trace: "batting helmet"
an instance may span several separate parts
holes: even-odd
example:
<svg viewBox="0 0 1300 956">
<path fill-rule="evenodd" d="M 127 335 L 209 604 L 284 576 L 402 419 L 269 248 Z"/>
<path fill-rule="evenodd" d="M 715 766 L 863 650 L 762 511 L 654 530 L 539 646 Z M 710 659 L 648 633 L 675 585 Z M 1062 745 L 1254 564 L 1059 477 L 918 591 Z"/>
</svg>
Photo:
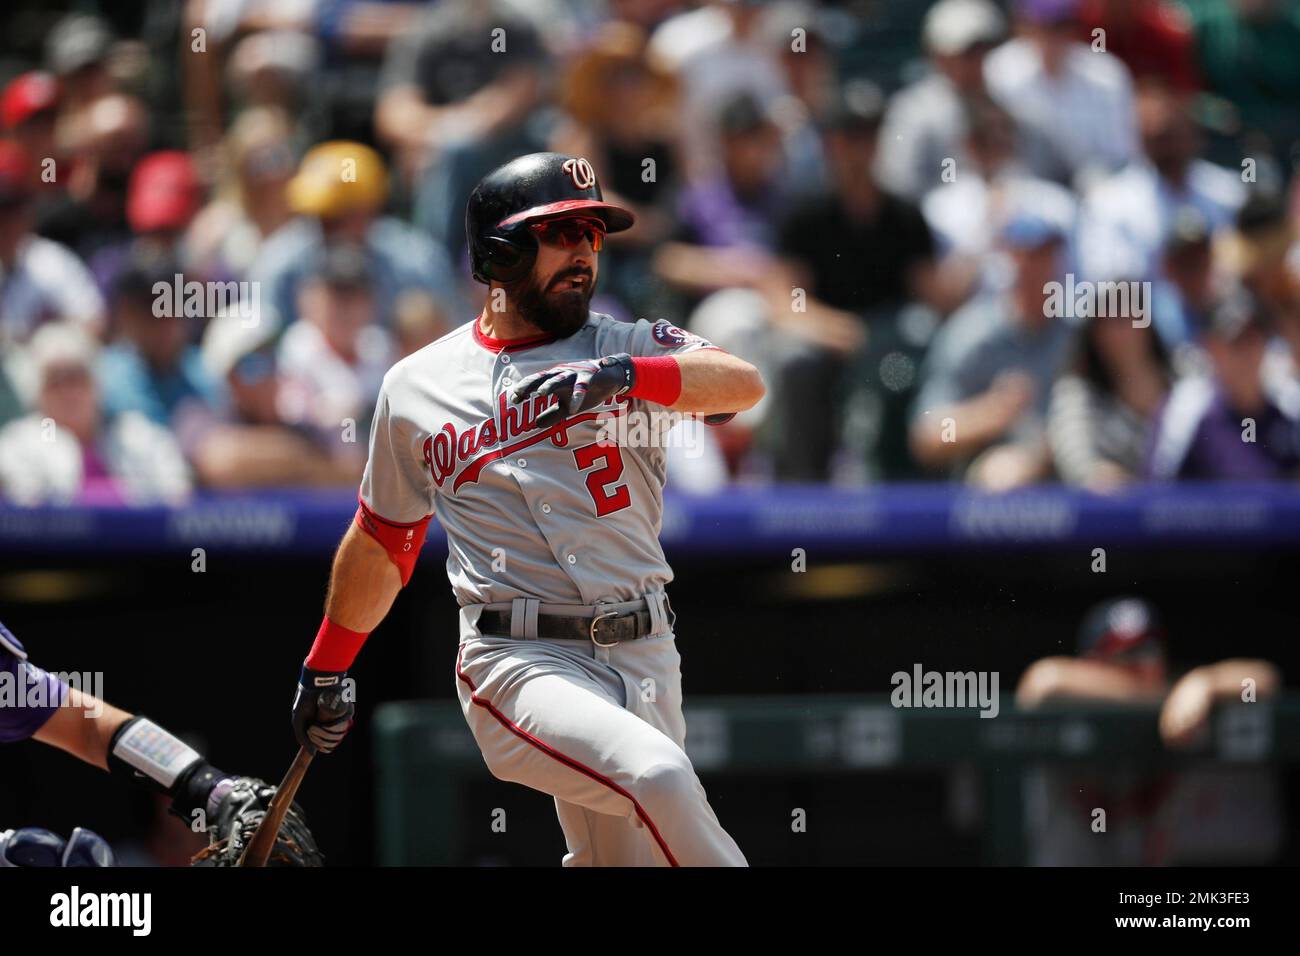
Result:
<svg viewBox="0 0 1300 956">
<path fill-rule="evenodd" d="M 466 231 L 474 279 L 480 282 L 512 282 L 529 273 L 537 253 L 537 239 L 527 226 L 540 220 L 582 215 L 601 220 L 609 233 L 627 230 L 635 220 L 630 211 L 605 202 L 593 169 L 586 159 L 555 153 L 534 153 L 516 159 L 487 174 L 472 191 L 466 209 Z"/>
</svg>

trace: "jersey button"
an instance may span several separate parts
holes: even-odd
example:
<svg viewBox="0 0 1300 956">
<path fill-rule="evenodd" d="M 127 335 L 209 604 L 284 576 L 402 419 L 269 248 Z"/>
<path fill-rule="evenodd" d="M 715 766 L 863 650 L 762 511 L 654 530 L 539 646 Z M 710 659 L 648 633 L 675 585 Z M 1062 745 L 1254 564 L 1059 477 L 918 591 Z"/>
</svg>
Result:
<svg viewBox="0 0 1300 956">
<path fill-rule="evenodd" d="M 518 466 L 522 468 L 527 468 L 527 460 L 523 458 L 519 458 L 517 461 Z"/>
<path fill-rule="evenodd" d="M 511 360 L 509 355 L 503 352 L 500 355 L 500 359 L 503 364 L 509 364 Z"/>
<path fill-rule="evenodd" d="M 549 504 L 545 503 L 541 505 L 541 509 L 544 514 L 550 514 L 552 509 Z"/>
<path fill-rule="evenodd" d="M 572 565 L 576 564 L 576 556 L 572 554 L 568 554 L 566 559 L 569 564 Z"/>
</svg>

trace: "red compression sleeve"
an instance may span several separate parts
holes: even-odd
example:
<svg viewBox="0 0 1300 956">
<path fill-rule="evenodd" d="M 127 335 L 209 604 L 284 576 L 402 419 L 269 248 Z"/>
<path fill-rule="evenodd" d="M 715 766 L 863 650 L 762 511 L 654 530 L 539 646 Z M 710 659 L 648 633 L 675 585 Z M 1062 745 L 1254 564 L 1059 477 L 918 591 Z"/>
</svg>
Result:
<svg viewBox="0 0 1300 956">
<path fill-rule="evenodd" d="M 626 393 L 630 397 L 637 398 L 665 406 L 670 406 L 679 398 L 681 391 L 681 367 L 674 356 L 655 356 L 653 357 L 636 357 L 631 360 L 635 373 L 635 385 Z"/>
<path fill-rule="evenodd" d="M 408 583 L 426 535 L 431 515 L 413 523 L 401 524 L 388 521 L 368 509 L 364 502 L 360 502 L 355 518 L 356 524 L 367 534 L 382 545 L 400 572 L 403 587 Z"/>
<path fill-rule="evenodd" d="M 326 615 L 304 664 L 308 669 L 334 672 L 347 670 L 352 664 L 369 634 L 353 631 L 334 623 Z"/>
</svg>

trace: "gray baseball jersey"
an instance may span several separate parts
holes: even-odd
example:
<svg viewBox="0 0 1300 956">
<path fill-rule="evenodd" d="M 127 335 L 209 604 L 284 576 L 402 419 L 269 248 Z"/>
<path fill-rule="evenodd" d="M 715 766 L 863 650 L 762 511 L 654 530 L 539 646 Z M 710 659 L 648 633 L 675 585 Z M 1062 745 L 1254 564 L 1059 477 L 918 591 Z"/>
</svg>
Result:
<svg viewBox="0 0 1300 956">
<path fill-rule="evenodd" d="M 488 338 L 473 320 L 396 364 L 385 376 L 372 427 L 369 459 L 360 490 L 361 503 L 376 517 L 391 524 L 411 524 L 435 513 L 448 538 L 447 573 L 460 606 L 534 598 L 544 603 L 570 605 L 628 601 L 663 589 L 673 577 L 659 543 L 667 453 L 660 438 L 679 416 L 637 399 L 612 398 L 596 408 L 542 430 L 532 424 L 550 400 L 533 396 L 515 405 L 507 398 L 510 387 L 531 373 L 564 363 L 624 352 L 637 356 L 681 354 L 713 346 L 665 321 L 626 323 L 593 311 L 584 326 L 570 337 L 507 341 Z"/>
</svg>

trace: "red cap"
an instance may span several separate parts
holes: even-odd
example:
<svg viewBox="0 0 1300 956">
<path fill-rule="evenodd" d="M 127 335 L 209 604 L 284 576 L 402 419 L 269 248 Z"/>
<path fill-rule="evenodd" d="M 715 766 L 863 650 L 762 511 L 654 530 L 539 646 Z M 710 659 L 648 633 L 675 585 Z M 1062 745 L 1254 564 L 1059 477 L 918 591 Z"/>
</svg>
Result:
<svg viewBox="0 0 1300 956">
<path fill-rule="evenodd" d="M 38 113 L 53 109 L 57 106 L 59 98 L 58 82 L 52 74 L 42 71 L 31 71 L 18 76 L 6 86 L 0 102 L 0 120 L 6 130 L 12 130 Z"/>
<path fill-rule="evenodd" d="M 198 210 L 200 203 L 200 185 L 195 167 L 189 155 L 182 151 L 161 151 L 145 156 L 136 166 L 129 181 L 126 212 L 129 224 L 135 233 L 144 233 L 164 229 L 180 229 L 186 226 Z"/>
</svg>

